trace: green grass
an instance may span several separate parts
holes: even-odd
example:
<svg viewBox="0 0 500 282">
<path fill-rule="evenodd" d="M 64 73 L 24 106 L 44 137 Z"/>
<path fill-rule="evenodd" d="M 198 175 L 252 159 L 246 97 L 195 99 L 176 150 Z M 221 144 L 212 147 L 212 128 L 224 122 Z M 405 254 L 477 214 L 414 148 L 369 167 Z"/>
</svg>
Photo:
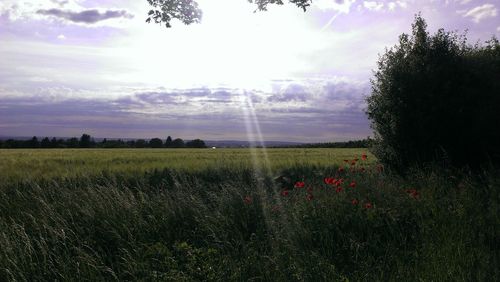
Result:
<svg viewBox="0 0 500 282">
<path fill-rule="evenodd" d="M 338 166 L 344 166 L 343 160 L 359 157 L 365 150 L 313 149 L 274 149 L 268 151 L 271 172 L 264 168 L 255 171 L 249 150 L 46 150 L 0 151 L 2 180 L 8 179 L 0 184 L 0 281 L 71 280 L 111 281 L 117 280 L 174 281 L 452 281 L 499 281 L 500 218 L 500 177 L 494 170 L 478 175 L 440 169 L 419 169 L 404 179 L 378 170 L 372 156 L 365 162 L 359 160 L 356 171 L 338 172 Z M 323 182 L 323 177 L 345 178 L 342 192 Z M 416 198 L 407 193 L 406 189 L 416 189 L 420 195 Z M 305 188 L 293 188 L 295 181 L 305 181 Z M 352 180 L 356 180 L 356 188 L 347 187 Z M 258 162 L 265 163 L 263 155 L 259 152 Z M 280 195 L 284 189 L 290 189 L 287 196 Z M 358 200 L 359 204 L 353 206 L 352 199 Z M 364 208 L 369 201 L 373 208 Z M 312 200 L 307 199 L 308 194 L 314 195 Z"/>
</svg>

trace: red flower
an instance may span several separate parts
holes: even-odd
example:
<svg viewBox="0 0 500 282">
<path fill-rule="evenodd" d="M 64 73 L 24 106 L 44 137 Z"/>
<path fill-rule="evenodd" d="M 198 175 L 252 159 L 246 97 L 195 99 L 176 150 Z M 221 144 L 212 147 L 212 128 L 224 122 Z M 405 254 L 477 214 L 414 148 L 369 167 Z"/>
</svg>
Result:
<svg viewBox="0 0 500 282">
<path fill-rule="evenodd" d="M 344 180 L 345 179 L 342 178 L 338 179 L 335 183 L 336 186 L 339 186 L 343 184 Z"/>
<path fill-rule="evenodd" d="M 419 193 L 416 189 L 409 189 L 405 191 L 412 197 L 416 199 L 418 199 L 420 194 Z"/>
<path fill-rule="evenodd" d="M 331 185 L 335 184 L 336 180 L 336 179 L 331 177 L 327 177 L 325 178 L 324 179 L 324 183 L 330 185 Z"/>
<path fill-rule="evenodd" d="M 343 191 L 343 188 L 339 186 L 339 187 L 336 188 L 336 192 L 339 193 Z"/>
<path fill-rule="evenodd" d="M 367 209 L 371 209 L 373 206 L 370 202 L 366 202 L 368 203 L 365 203 L 364 207 Z"/>
<path fill-rule="evenodd" d="M 356 187 L 356 181 L 352 181 L 349 185 L 349 187 L 354 188 Z"/>
<path fill-rule="evenodd" d="M 341 173 L 345 171 L 344 168 L 340 167 L 338 170 L 339 173 Z"/>
<path fill-rule="evenodd" d="M 251 196 L 246 196 L 244 199 L 244 203 L 246 204 L 250 204 L 254 201 L 253 200 Z"/>
<path fill-rule="evenodd" d="M 352 199 L 351 203 L 353 204 L 351 205 L 356 205 L 360 202 L 356 199 Z"/>
<path fill-rule="evenodd" d="M 282 197 L 283 195 L 284 197 L 289 195 L 289 191 L 287 190 L 283 190 L 281 193 Z"/>
<path fill-rule="evenodd" d="M 356 161 L 354 159 L 351 163 L 351 167 L 352 166 L 356 165 Z"/>
<path fill-rule="evenodd" d="M 362 154 L 361 158 L 362 156 L 362 160 L 367 160 L 367 154 L 365 153 L 363 154 Z"/>
<path fill-rule="evenodd" d="M 294 187 L 297 188 L 304 188 L 305 186 L 305 182 L 299 181 L 295 183 Z"/>
<path fill-rule="evenodd" d="M 313 195 L 310 193 L 308 193 L 306 197 L 308 201 L 314 200 L 312 199 L 314 198 Z"/>
</svg>

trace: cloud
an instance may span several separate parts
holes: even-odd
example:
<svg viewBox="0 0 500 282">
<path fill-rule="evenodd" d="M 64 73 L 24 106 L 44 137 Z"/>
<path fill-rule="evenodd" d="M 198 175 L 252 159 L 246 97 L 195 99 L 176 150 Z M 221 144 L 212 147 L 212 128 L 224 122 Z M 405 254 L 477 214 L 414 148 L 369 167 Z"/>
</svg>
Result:
<svg viewBox="0 0 500 282">
<path fill-rule="evenodd" d="M 483 4 L 485 5 L 475 7 L 470 10 L 463 12 L 463 17 L 471 17 L 474 22 L 478 23 L 483 20 L 487 18 L 489 18 L 496 17 L 497 13 L 497 10 L 495 6 L 491 4 Z"/>
<path fill-rule="evenodd" d="M 369 10 L 379 11 L 383 9 L 384 7 L 384 3 L 380 2 L 372 1 L 364 1 L 363 4 L 364 7 Z"/>
<path fill-rule="evenodd" d="M 317 0 L 312 3 L 317 7 L 322 10 L 334 10 L 345 14 L 349 13 L 350 9 L 350 8 L 354 3 L 357 0 Z"/>
<path fill-rule="evenodd" d="M 31 135 L 68 136 L 77 135 L 84 131 L 98 137 L 126 137 L 139 138 L 162 137 L 166 134 L 187 139 L 193 138 L 214 139 L 232 139 L 247 140 L 245 112 L 254 111 L 265 140 L 288 140 L 308 142 L 357 139 L 365 137 L 370 134 L 369 124 L 363 110 L 365 106 L 363 96 L 367 85 L 341 79 L 300 80 L 275 81 L 274 91 L 244 91 L 240 89 L 228 88 L 156 89 L 137 89 L 113 98 L 107 97 L 96 98 L 78 90 L 66 89 L 60 91 L 80 93 L 63 97 L 49 98 L 51 89 L 31 96 L 0 96 L 0 126 L 4 135 Z M 245 110 L 248 100 L 252 102 L 253 110 Z"/>
<path fill-rule="evenodd" d="M 52 16 L 64 19 L 71 22 L 78 23 L 93 24 L 102 21 L 115 18 L 133 18 L 133 15 L 124 10 L 108 10 L 101 13 L 100 11 L 96 9 L 84 10 L 80 12 L 76 12 L 72 11 L 53 8 L 54 9 L 43 10 L 45 9 L 38 10 L 37 13 L 43 15 L 48 16 Z"/>
</svg>

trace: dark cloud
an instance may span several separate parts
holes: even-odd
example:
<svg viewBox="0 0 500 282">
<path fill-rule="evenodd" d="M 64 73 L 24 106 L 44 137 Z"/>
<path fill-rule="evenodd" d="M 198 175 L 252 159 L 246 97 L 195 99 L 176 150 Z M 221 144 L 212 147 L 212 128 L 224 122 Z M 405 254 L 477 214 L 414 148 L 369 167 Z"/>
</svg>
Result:
<svg viewBox="0 0 500 282">
<path fill-rule="evenodd" d="M 56 17 L 65 19 L 72 22 L 79 23 L 93 24 L 102 21 L 109 19 L 116 18 L 131 18 L 134 16 L 123 10 L 108 10 L 102 13 L 95 9 L 85 10 L 80 12 L 76 12 L 67 10 L 58 9 L 54 8 L 55 9 L 42 10 L 38 10 L 37 13 L 43 15 Z"/>
</svg>

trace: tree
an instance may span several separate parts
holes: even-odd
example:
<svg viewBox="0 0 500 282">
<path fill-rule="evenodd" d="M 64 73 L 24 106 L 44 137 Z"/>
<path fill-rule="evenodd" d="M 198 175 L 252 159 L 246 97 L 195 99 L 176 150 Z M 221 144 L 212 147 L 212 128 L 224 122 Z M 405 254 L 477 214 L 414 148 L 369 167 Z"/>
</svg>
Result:
<svg viewBox="0 0 500 282">
<path fill-rule="evenodd" d="M 185 147 L 185 143 L 184 142 L 181 138 L 177 138 L 172 141 L 172 146 L 170 147 L 175 148 L 183 148 Z"/>
<path fill-rule="evenodd" d="M 43 138 L 40 144 L 41 146 L 41 148 L 49 148 L 51 147 L 51 143 L 49 138 L 48 137 L 44 137 L 46 138 Z"/>
<path fill-rule="evenodd" d="M 159 24 L 164 24 L 167 28 L 171 28 L 171 19 L 177 19 L 186 24 L 199 23 L 202 18 L 202 12 L 198 4 L 195 0 L 147 0 L 149 4 L 153 8 L 149 12 L 146 21 L 148 23 L 152 21 Z M 257 6 L 257 10 L 262 11 L 266 11 L 269 4 L 284 5 L 284 0 L 247 0 L 248 2 L 253 3 Z M 288 2 L 294 4 L 305 11 L 311 4 L 313 0 L 288 0 Z"/>
<path fill-rule="evenodd" d="M 206 145 L 204 141 L 200 139 L 195 139 L 190 141 L 189 140 L 186 144 L 186 147 L 191 148 L 206 148 Z"/>
<path fill-rule="evenodd" d="M 149 144 L 152 149 L 153 148 L 161 148 L 163 147 L 163 143 L 161 139 L 157 138 L 154 138 L 149 141 Z"/>
<path fill-rule="evenodd" d="M 39 146 L 40 145 L 38 140 L 36 136 L 33 136 L 31 140 L 28 142 L 28 146 L 31 148 L 38 148 Z"/>
<path fill-rule="evenodd" d="M 165 147 L 168 148 L 172 146 L 172 140 L 171 136 L 168 136 L 165 142 Z"/>
<path fill-rule="evenodd" d="M 465 35 L 460 36 L 452 32 L 446 32 L 442 29 L 432 36 L 428 35 L 426 21 L 418 14 L 412 27 L 412 36 L 402 34 L 399 38 L 399 43 L 379 58 L 378 68 L 372 81 L 372 94 L 367 99 L 368 106 L 367 113 L 376 137 L 375 154 L 383 163 L 401 172 L 415 164 L 442 161 L 452 165 L 477 167 L 482 163 L 490 161 L 499 162 L 500 154 L 497 144 L 500 144 L 500 132 L 497 127 L 500 122 L 500 79 L 500 44 L 495 38 L 486 42 L 486 46 L 468 45 Z"/>
<path fill-rule="evenodd" d="M 91 136 L 87 134 L 82 134 L 82 135 L 79 142 L 79 146 L 82 148 L 89 148 L 91 144 Z"/>
</svg>

